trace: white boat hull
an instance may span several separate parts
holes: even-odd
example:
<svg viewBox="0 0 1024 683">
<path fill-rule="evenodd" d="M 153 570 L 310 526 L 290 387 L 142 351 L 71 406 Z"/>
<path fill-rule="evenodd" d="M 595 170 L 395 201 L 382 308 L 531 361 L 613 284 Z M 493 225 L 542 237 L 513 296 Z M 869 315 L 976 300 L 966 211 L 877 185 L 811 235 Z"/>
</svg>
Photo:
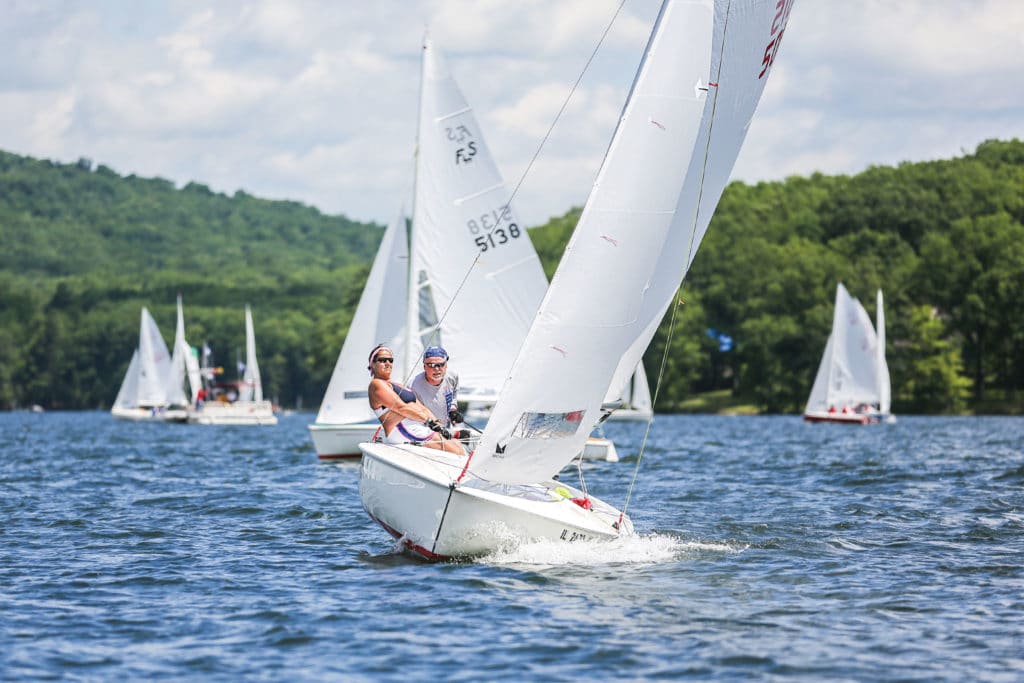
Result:
<svg viewBox="0 0 1024 683">
<path fill-rule="evenodd" d="M 612 412 L 605 421 L 608 422 L 646 422 L 653 418 L 653 412 L 633 409 L 619 409 Z"/>
<path fill-rule="evenodd" d="M 583 459 L 588 460 L 598 460 L 610 462 L 618 462 L 619 460 L 616 447 L 613 441 L 607 438 L 589 437 L 585 444 L 583 452 Z"/>
<path fill-rule="evenodd" d="M 216 425 L 276 425 L 278 421 L 270 401 L 237 401 L 233 403 L 223 403 L 213 401 L 205 403 L 202 407 L 188 411 L 188 423 L 193 424 Z"/>
<path fill-rule="evenodd" d="M 361 457 L 360 443 L 371 441 L 381 425 L 377 420 L 371 423 L 341 424 L 325 424 L 315 423 L 308 426 L 319 460 L 335 460 Z"/>
<path fill-rule="evenodd" d="M 362 452 L 360 491 L 364 509 L 409 550 L 429 560 L 435 560 L 479 556 L 526 542 L 545 540 L 551 541 L 610 540 L 632 532 L 632 522 L 613 507 L 590 496 L 591 509 L 586 509 L 571 499 L 583 499 L 582 492 L 555 480 L 527 485 L 508 485 L 487 483 L 468 474 L 463 481 L 455 485 L 465 465 L 466 458 L 415 446 L 366 443 L 360 445 Z"/>
<path fill-rule="evenodd" d="M 156 421 L 160 422 L 164 421 L 163 410 L 159 408 L 141 407 L 127 408 L 114 406 L 111 410 L 112 416 L 118 419 L 133 421 Z"/>
<path fill-rule="evenodd" d="M 819 411 L 808 411 L 803 414 L 803 419 L 808 422 L 817 423 L 825 422 L 843 424 L 870 424 L 879 422 L 880 415 L 876 413 L 837 412 Z"/>
</svg>

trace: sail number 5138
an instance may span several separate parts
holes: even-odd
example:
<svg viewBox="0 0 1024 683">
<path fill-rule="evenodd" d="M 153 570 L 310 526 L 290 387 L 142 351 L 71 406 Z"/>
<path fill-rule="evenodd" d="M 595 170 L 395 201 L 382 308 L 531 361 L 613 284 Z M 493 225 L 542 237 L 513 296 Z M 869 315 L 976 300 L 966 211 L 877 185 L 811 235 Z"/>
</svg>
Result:
<svg viewBox="0 0 1024 683">
<path fill-rule="evenodd" d="M 512 239 L 520 238 L 521 230 L 515 223 L 510 223 L 506 229 L 502 227 L 496 228 L 486 234 L 475 237 L 474 242 L 479 248 L 481 252 L 486 252 L 488 249 L 497 247 L 507 243 Z"/>
</svg>

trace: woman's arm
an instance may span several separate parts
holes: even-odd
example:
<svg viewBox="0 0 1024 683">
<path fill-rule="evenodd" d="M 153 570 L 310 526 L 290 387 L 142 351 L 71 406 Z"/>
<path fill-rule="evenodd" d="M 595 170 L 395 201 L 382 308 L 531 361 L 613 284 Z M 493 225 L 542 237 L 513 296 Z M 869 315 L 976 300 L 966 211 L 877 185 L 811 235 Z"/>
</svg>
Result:
<svg viewBox="0 0 1024 683">
<path fill-rule="evenodd" d="M 369 395 L 372 409 L 383 406 L 402 417 L 423 422 L 427 422 L 435 418 L 426 407 L 418 401 L 414 403 L 404 403 L 394 391 L 389 382 L 379 379 L 373 379 L 370 384 Z"/>
</svg>

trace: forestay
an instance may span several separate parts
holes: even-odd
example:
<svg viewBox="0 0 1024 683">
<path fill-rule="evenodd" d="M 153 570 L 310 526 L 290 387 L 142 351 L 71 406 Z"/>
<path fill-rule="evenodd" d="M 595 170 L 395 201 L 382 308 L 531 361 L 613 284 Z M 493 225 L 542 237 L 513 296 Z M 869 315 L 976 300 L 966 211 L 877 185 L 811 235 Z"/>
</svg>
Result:
<svg viewBox="0 0 1024 683">
<path fill-rule="evenodd" d="M 586 207 L 471 462 L 470 470 L 483 478 L 512 483 L 538 481 L 555 475 L 581 450 L 609 388 L 624 386 L 657 328 L 697 250 L 728 177 L 757 104 L 791 9 L 792 0 L 746 0 L 691 2 L 669 0 L 663 6 L 636 81 Z"/>
<path fill-rule="evenodd" d="M 524 226 L 516 218 L 509 204 L 509 195 L 471 110 L 439 53 L 427 39 L 424 44 L 414 208 L 411 239 L 410 310 L 407 321 L 411 338 L 406 357 L 410 374 L 419 364 L 419 353 L 429 344 L 444 344 L 460 379 L 460 399 L 493 401 L 508 372 L 548 285 L 543 270 Z M 434 333 L 441 317 L 439 334 Z M 470 269 L 477 255 L 480 261 Z"/>
<path fill-rule="evenodd" d="M 393 377 L 405 377 L 402 360 L 405 315 L 407 304 L 407 277 L 409 266 L 407 236 L 407 218 L 403 207 L 386 229 L 352 320 L 319 412 L 315 422 L 323 424 L 348 424 L 376 420 L 369 404 L 367 390 L 369 379 L 367 369 L 369 352 L 377 343 L 385 343 L 393 350 L 396 360 Z"/>
</svg>

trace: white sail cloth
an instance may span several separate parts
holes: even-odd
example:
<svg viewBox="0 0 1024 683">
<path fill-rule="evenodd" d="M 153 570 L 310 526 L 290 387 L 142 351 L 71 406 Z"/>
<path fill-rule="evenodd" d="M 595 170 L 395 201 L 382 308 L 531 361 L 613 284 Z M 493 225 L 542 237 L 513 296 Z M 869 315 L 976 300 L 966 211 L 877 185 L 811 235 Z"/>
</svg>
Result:
<svg viewBox="0 0 1024 683">
<path fill-rule="evenodd" d="M 250 307 L 247 303 L 245 310 L 246 354 L 246 362 L 243 374 L 243 385 L 240 391 L 239 400 L 259 402 L 263 400 L 263 392 L 259 368 L 256 353 L 254 329 Z"/>
<path fill-rule="evenodd" d="M 423 50 L 422 79 L 414 205 L 410 250 L 410 308 L 407 324 L 411 340 L 406 350 L 408 372 L 418 367 L 423 348 L 436 343 L 445 346 L 460 377 L 460 400 L 494 401 L 548 286 L 543 270 L 524 225 L 520 224 L 510 207 L 508 193 L 473 114 L 438 50 L 426 39 Z M 433 332 L 440 318 L 439 334 Z"/>
<path fill-rule="evenodd" d="M 625 384 L 655 332 L 695 254 L 726 183 L 762 91 L 792 5 L 792 0 L 672 1 L 665 2 L 622 117 L 593 190 L 534 323 L 520 351 L 471 462 L 474 475 L 510 484 L 540 481 L 557 473 L 582 449 L 606 393 Z"/>
<path fill-rule="evenodd" d="M 404 378 L 406 372 L 403 360 L 405 330 L 404 326 L 407 307 L 407 278 L 409 266 L 406 221 L 404 208 L 387 227 L 377 252 L 316 419 L 319 424 L 350 424 L 377 420 L 369 406 L 367 390 L 369 379 L 367 370 L 369 350 L 379 343 L 386 343 L 395 354 L 396 364 L 393 370 L 393 378 Z"/>
<path fill-rule="evenodd" d="M 889 376 L 884 354 L 884 317 L 880 290 L 878 296 L 880 336 L 876 332 L 866 311 L 857 299 L 851 296 L 843 284 L 837 285 L 832 329 L 814 381 L 805 412 L 826 412 L 831 408 L 840 409 L 864 404 L 879 407 L 879 411 L 885 414 L 889 413 Z"/>
<path fill-rule="evenodd" d="M 201 387 L 200 372 L 197 360 L 185 337 L 182 301 L 180 294 L 177 298 L 177 318 L 176 329 L 167 384 L 166 404 L 170 406 L 181 406 L 194 404 L 198 393 Z M 189 388 L 187 396 L 185 391 L 186 381 Z"/>
</svg>

